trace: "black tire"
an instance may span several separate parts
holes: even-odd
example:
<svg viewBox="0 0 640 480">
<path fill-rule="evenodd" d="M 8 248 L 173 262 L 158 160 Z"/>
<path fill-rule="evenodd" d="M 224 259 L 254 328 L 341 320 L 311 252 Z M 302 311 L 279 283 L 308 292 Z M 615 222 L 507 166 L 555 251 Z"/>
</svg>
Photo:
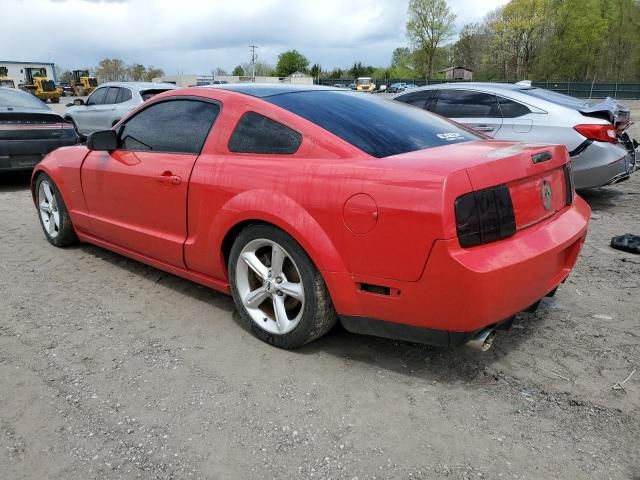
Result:
<svg viewBox="0 0 640 480">
<path fill-rule="evenodd" d="M 244 322 L 258 338 L 274 346 L 285 349 L 294 349 L 312 341 L 324 335 L 335 325 L 337 318 L 328 290 L 320 273 L 310 258 L 295 240 L 278 228 L 269 225 L 255 224 L 243 229 L 235 240 L 231 249 L 228 268 L 231 288 L 233 299 L 240 316 Z M 275 334 L 264 329 L 253 319 L 247 310 L 238 292 L 236 269 L 238 262 L 244 262 L 239 258 L 242 251 L 250 242 L 263 239 L 276 243 L 284 249 L 299 272 L 304 290 L 304 305 L 299 323 L 289 333 Z"/>
<path fill-rule="evenodd" d="M 78 239 L 63 199 L 57 187 L 50 177 L 44 173 L 40 173 L 36 179 L 35 187 L 34 191 L 35 193 L 37 213 L 42 228 L 46 238 L 51 244 L 57 247 L 65 247 L 77 243 Z M 49 185 L 56 200 L 56 210 L 59 215 L 59 226 L 57 232 L 52 235 L 46 226 L 40 211 L 40 198 L 39 194 L 42 183 L 45 182 Z"/>
</svg>

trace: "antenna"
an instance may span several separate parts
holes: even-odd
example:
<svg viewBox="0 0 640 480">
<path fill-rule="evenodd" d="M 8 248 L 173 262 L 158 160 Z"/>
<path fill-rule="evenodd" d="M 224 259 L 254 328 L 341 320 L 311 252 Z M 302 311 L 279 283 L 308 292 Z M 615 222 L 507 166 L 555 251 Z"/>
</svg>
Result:
<svg viewBox="0 0 640 480">
<path fill-rule="evenodd" d="M 258 46 L 254 45 L 250 45 L 249 47 L 251 50 L 251 60 L 252 76 L 252 80 L 255 84 L 255 65 L 257 58 L 256 50 L 258 49 Z"/>
</svg>

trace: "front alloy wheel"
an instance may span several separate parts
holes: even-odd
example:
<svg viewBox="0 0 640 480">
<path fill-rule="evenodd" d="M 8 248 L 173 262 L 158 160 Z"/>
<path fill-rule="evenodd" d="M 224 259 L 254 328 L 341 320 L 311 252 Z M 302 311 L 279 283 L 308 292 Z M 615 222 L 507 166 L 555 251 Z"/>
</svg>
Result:
<svg viewBox="0 0 640 480">
<path fill-rule="evenodd" d="M 58 189 L 50 177 L 44 173 L 40 173 L 37 177 L 35 187 L 37 205 L 40 222 L 45 235 L 48 241 L 55 246 L 62 247 L 70 245 L 78 241 L 69 215 L 66 206 Z"/>
<path fill-rule="evenodd" d="M 271 344 L 283 348 L 296 348 L 323 335 L 336 323 L 336 315 L 323 279 L 318 270 L 299 244 L 283 231 L 268 225 L 251 225 L 241 232 L 232 247 L 229 262 L 229 272 L 231 288 L 235 303 L 240 315 L 258 337 Z"/>
<path fill-rule="evenodd" d="M 56 196 L 49 181 L 45 180 L 40 182 L 38 189 L 38 199 L 40 218 L 44 229 L 50 238 L 54 239 L 59 235 L 60 229 L 60 213 Z"/>
</svg>

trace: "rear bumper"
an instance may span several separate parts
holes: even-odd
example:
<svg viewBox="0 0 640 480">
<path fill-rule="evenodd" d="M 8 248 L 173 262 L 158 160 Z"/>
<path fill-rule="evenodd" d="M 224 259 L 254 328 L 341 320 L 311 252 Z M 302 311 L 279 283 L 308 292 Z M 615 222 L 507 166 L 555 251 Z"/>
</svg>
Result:
<svg viewBox="0 0 640 480">
<path fill-rule="evenodd" d="M 633 172 L 634 166 L 634 153 L 628 151 L 620 145 L 602 142 L 593 142 L 579 154 L 571 157 L 573 168 L 575 189 L 581 189 L 594 188 L 609 185 L 625 179 Z"/>
<path fill-rule="evenodd" d="M 551 292 L 564 281 L 575 264 L 586 235 L 590 209 L 581 198 L 576 197 L 574 204 L 553 217 L 504 240 L 468 249 L 461 248 L 457 239 L 435 241 L 421 279 L 416 282 L 400 282 L 383 279 L 363 279 L 335 274 L 327 281 L 344 326 L 351 331 L 446 346 L 464 343 L 476 332 L 484 328 L 497 325 L 529 307 Z M 358 282 L 378 284 L 389 288 L 390 295 L 371 293 L 358 289 Z M 341 291 L 337 296 L 334 292 L 337 286 Z"/>
<path fill-rule="evenodd" d="M 79 140 L 74 131 L 70 130 L 71 133 L 62 138 L 55 139 L 7 140 L 0 141 L 0 171 L 17 170 L 27 170 L 33 168 L 45 155 L 59 147 L 75 145 Z"/>
</svg>

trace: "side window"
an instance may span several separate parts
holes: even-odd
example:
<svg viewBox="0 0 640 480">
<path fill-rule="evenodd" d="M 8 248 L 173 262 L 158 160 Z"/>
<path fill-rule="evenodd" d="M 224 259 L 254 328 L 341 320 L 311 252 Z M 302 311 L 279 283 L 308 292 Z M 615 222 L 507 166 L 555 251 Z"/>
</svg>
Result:
<svg viewBox="0 0 640 480">
<path fill-rule="evenodd" d="M 118 87 L 109 87 L 108 91 L 102 103 L 105 104 L 115 104 L 120 90 Z"/>
<path fill-rule="evenodd" d="M 239 121 L 229 141 L 228 147 L 231 152 L 242 153 L 269 154 L 292 154 L 297 151 L 302 141 L 302 135 L 295 131 L 281 124 L 255 112 L 246 112 Z"/>
<path fill-rule="evenodd" d="M 516 118 L 531 113 L 528 107 L 517 102 L 507 99 L 503 97 L 498 97 L 498 101 L 503 118 Z"/>
<path fill-rule="evenodd" d="M 116 103 L 121 103 L 126 102 L 132 99 L 132 95 L 130 90 L 127 88 L 120 88 L 119 94 L 116 100 Z"/>
<path fill-rule="evenodd" d="M 402 95 L 396 99 L 400 101 L 423 109 L 427 109 L 428 102 L 434 95 L 434 90 L 425 90 Z"/>
<path fill-rule="evenodd" d="M 434 110 L 434 112 L 449 118 L 502 118 L 495 95 L 472 91 L 453 89 L 442 89 L 439 94 Z"/>
<path fill-rule="evenodd" d="M 219 105 L 214 103 L 187 99 L 177 99 L 156 103 L 141 111 L 126 122 L 120 130 L 119 135 L 120 149 L 138 151 L 149 151 L 192 154 L 199 154 L 211 128 L 220 111 Z"/>
<path fill-rule="evenodd" d="M 102 104 L 107 92 L 108 88 L 98 88 L 93 92 L 87 100 L 87 105 L 98 105 Z"/>
</svg>

